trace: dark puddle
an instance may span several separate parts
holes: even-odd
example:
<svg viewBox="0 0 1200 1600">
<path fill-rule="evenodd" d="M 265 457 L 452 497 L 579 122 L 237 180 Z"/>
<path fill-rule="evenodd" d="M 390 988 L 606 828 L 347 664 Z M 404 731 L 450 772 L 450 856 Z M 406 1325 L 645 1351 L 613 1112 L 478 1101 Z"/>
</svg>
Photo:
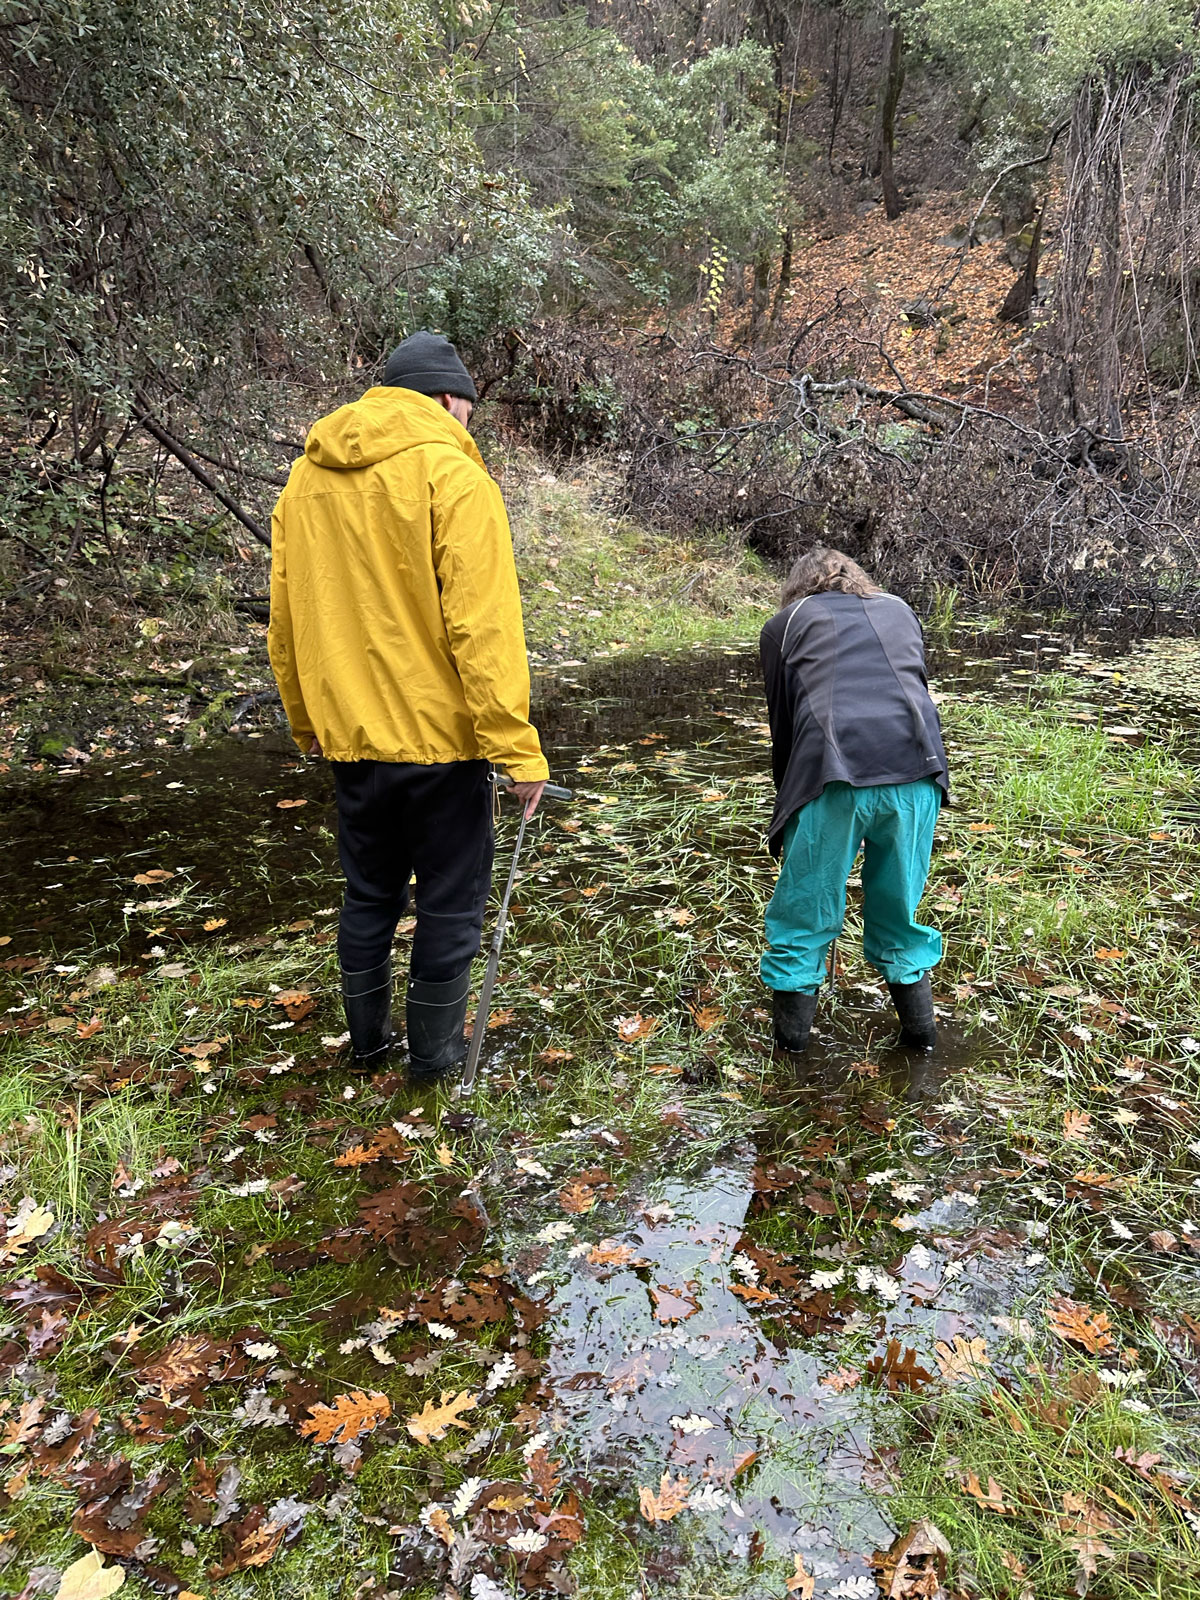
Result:
<svg viewBox="0 0 1200 1600">
<path fill-rule="evenodd" d="M 10 779 L 0 790 L 6 847 L 0 866 L 0 903 L 8 958 L 60 952 L 88 942 L 139 958 L 143 912 L 168 943 L 202 937 L 204 922 L 224 917 L 222 937 L 252 936 L 271 923 L 309 916 L 338 902 L 332 785 L 323 766 L 300 761 L 267 707 L 261 733 L 227 738 L 195 752 L 149 750 L 141 759 L 102 760 L 30 779 Z M 767 771 L 765 715 L 756 659 L 749 646 L 715 653 L 695 651 L 664 659 L 613 660 L 535 684 L 535 715 L 557 776 L 586 787 L 619 760 L 619 752 L 655 735 L 665 751 L 711 752 L 715 770 Z M 1089 661 L 1118 650 L 1126 637 L 1118 627 L 1085 637 L 1029 618 L 1002 629 L 968 626 L 929 639 L 931 672 L 943 693 L 989 689 L 1003 696 L 1028 693 L 1030 678 L 1070 662 L 1086 646 Z M 151 885 L 135 885 L 136 876 L 169 872 Z M 1144 626 L 1147 619 L 1125 618 L 1122 627 Z M 1097 685 L 1097 696 L 1113 694 L 1112 685 Z"/>
</svg>

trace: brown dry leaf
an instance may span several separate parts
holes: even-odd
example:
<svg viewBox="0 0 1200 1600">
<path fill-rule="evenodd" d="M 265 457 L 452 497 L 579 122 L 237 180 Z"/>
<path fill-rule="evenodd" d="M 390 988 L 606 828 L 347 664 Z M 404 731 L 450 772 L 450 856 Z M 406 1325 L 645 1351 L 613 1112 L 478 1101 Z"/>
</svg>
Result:
<svg viewBox="0 0 1200 1600">
<path fill-rule="evenodd" d="M 82 1040 L 93 1037 L 103 1030 L 104 1024 L 103 1020 L 98 1013 L 94 1013 L 87 1023 L 81 1021 L 77 1025 L 75 1031 L 76 1037 Z"/>
<path fill-rule="evenodd" d="M 306 806 L 308 802 L 306 799 L 285 799 L 276 803 L 277 809 L 294 809 Z"/>
<path fill-rule="evenodd" d="M 284 1010 L 287 1017 L 293 1021 L 301 1021 L 310 1015 L 316 1008 L 316 1001 L 309 992 L 301 990 L 285 990 L 274 996 L 271 1004 Z"/>
<path fill-rule="evenodd" d="M 794 1553 L 794 1573 L 786 1580 L 786 1592 L 790 1595 L 795 1595 L 800 1600 L 811 1600 L 815 1592 L 815 1576 L 807 1573 L 801 1553 Z"/>
<path fill-rule="evenodd" d="M 135 875 L 132 881 L 138 885 L 146 886 L 172 879 L 175 875 L 173 871 L 165 869 L 151 869 L 145 872 Z"/>
<path fill-rule="evenodd" d="M 210 1576 L 217 1580 L 239 1571 L 265 1566 L 277 1552 L 287 1533 L 287 1525 L 268 1520 L 265 1508 L 261 1505 L 252 1508 L 242 1522 L 227 1525 L 223 1530 L 224 1558 L 220 1565 L 209 1568 Z"/>
<path fill-rule="evenodd" d="M 387 1397 L 379 1393 L 356 1390 L 339 1395 L 331 1404 L 318 1403 L 310 1408 L 309 1417 L 299 1425 L 299 1434 L 312 1438 L 318 1443 L 349 1443 L 372 1431 L 391 1414 L 391 1404 Z"/>
<path fill-rule="evenodd" d="M 202 926 L 205 932 L 212 932 L 227 925 L 228 918 L 222 917 L 214 917 L 205 920 Z"/>
<path fill-rule="evenodd" d="M 53 1600 L 104 1600 L 122 1587 L 126 1578 L 125 1568 L 119 1565 L 105 1567 L 103 1553 L 93 1550 L 64 1569 Z"/>
<path fill-rule="evenodd" d="M 887 1552 L 876 1551 L 872 1559 L 882 1600 L 944 1600 L 943 1580 L 946 1572 L 946 1558 L 953 1552 L 950 1543 L 933 1523 L 923 1520 L 911 1525 L 906 1533 L 898 1536 Z"/>
<path fill-rule="evenodd" d="M 425 1521 L 429 1527 L 448 1549 L 455 1541 L 455 1532 L 445 1508 L 439 1505 L 429 1506 Z"/>
<path fill-rule="evenodd" d="M 944 1378 L 953 1383 L 985 1377 L 991 1365 L 987 1352 L 986 1341 L 982 1338 L 967 1339 L 956 1333 L 952 1344 L 938 1340 L 935 1345 L 935 1355 Z"/>
<path fill-rule="evenodd" d="M 543 1446 L 532 1453 L 527 1464 L 528 1477 L 544 1498 L 548 1498 L 558 1490 L 561 1480 L 562 1463 L 551 1459 Z"/>
<path fill-rule="evenodd" d="M 731 1283 L 727 1286 L 734 1295 L 748 1304 L 764 1303 L 778 1298 L 773 1290 L 755 1285 Z"/>
<path fill-rule="evenodd" d="M 440 1402 L 427 1401 L 421 1412 L 408 1417 L 405 1424 L 410 1435 L 420 1444 L 429 1444 L 446 1436 L 448 1428 L 452 1426 L 467 1430 L 470 1424 L 462 1420 L 461 1413 L 474 1409 L 479 1398 L 464 1390 L 456 1394 L 452 1391 L 446 1390 L 441 1393 Z"/>
<path fill-rule="evenodd" d="M 1102 961 L 1115 961 L 1124 959 L 1129 952 L 1118 948 L 1100 948 L 1095 951 L 1095 959 Z"/>
<path fill-rule="evenodd" d="M 655 1319 L 660 1323 L 669 1324 L 685 1320 L 696 1314 L 700 1308 L 699 1301 L 689 1290 L 694 1286 L 690 1283 L 682 1289 L 675 1289 L 663 1284 L 651 1288 Z"/>
<path fill-rule="evenodd" d="M 577 1180 L 572 1180 L 558 1193 L 558 1201 L 563 1210 L 569 1214 L 578 1215 L 586 1213 L 594 1207 L 597 1198 L 595 1190 L 588 1185 Z"/>
<path fill-rule="evenodd" d="M 649 1523 L 654 1524 L 669 1522 L 687 1506 L 690 1489 L 690 1481 L 682 1477 L 672 1481 L 669 1472 L 662 1475 L 657 1493 L 648 1487 L 639 1486 L 639 1507 L 641 1514 Z"/>
<path fill-rule="evenodd" d="M 707 1032 L 726 1020 L 726 1015 L 717 1004 L 701 1007 L 693 1005 L 689 1007 L 697 1028 L 702 1032 Z"/>
<path fill-rule="evenodd" d="M 1006 1491 L 994 1478 L 989 1476 L 985 1490 L 977 1474 L 971 1471 L 961 1482 L 963 1489 L 984 1508 L 1002 1515 L 1015 1515 L 1017 1507 L 1007 1503 L 1005 1497 Z"/>
<path fill-rule="evenodd" d="M 630 1016 L 617 1018 L 615 1023 L 619 1037 L 625 1043 L 631 1043 L 648 1037 L 658 1027 L 658 1018 L 646 1017 L 638 1012 Z"/>
<path fill-rule="evenodd" d="M 257 1010 L 262 1008 L 266 1003 L 265 997 L 238 997 L 233 999 L 232 1004 L 235 1008 L 245 1008 Z"/>
<path fill-rule="evenodd" d="M 1058 1297 L 1050 1302 L 1047 1319 L 1052 1332 L 1065 1341 L 1079 1345 L 1093 1355 L 1115 1348 L 1116 1343 L 1111 1323 L 1105 1312 L 1096 1312 L 1085 1303 L 1077 1302 L 1065 1297 Z"/>
<path fill-rule="evenodd" d="M 893 1393 L 903 1388 L 915 1392 L 932 1381 L 932 1374 L 917 1364 L 917 1354 L 915 1348 L 902 1348 L 899 1339 L 890 1339 L 887 1343 L 884 1355 L 867 1363 L 866 1373 Z"/>
<path fill-rule="evenodd" d="M 512 1008 L 493 1012 L 486 1025 L 489 1030 L 509 1025 L 515 1019 L 515 1012 Z"/>
<path fill-rule="evenodd" d="M 197 1379 L 206 1374 L 209 1366 L 222 1355 L 222 1350 L 207 1336 L 202 1334 L 178 1337 L 140 1370 L 141 1383 L 158 1389 L 163 1399 L 169 1401 L 175 1393 L 188 1389 Z"/>
<path fill-rule="evenodd" d="M 13 1259 L 23 1254 L 28 1246 L 46 1235 L 54 1225 L 55 1220 L 53 1212 L 47 1207 L 35 1205 L 23 1213 L 19 1211 L 9 1224 L 10 1230 L 4 1238 L 0 1238 L 0 1262 Z"/>
<path fill-rule="evenodd" d="M 486 1509 L 502 1513 L 518 1512 L 533 1502 L 533 1496 L 524 1489 L 504 1489 L 486 1501 Z"/>
<path fill-rule="evenodd" d="M 1167 1252 L 1174 1252 L 1178 1247 L 1178 1237 L 1168 1230 L 1157 1230 L 1149 1235 L 1149 1242 L 1156 1251 Z"/>
<path fill-rule="evenodd" d="M 214 1040 L 180 1047 L 179 1054 L 203 1061 L 207 1060 L 219 1054 L 223 1046 L 223 1040 Z"/>
<path fill-rule="evenodd" d="M 549 1047 L 539 1053 L 537 1059 L 545 1064 L 553 1064 L 574 1059 L 573 1053 L 554 1047 Z"/>
<path fill-rule="evenodd" d="M 1091 1133 L 1091 1118 L 1090 1114 L 1073 1109 L 1068 1109 L 1063 1116 L 1063 1132 L 1066 1139 L 1072 1141 L 1083 1141 L 1089 1138 Z"/>
<path fill-rule="evenodd" d="M 15 1415 L 8 1420 L 0 1437 L 0 1446 L 20 1447 L 30 1442 L 39 1430 L 45 1405 L 44 1397 L 37 1396 L 19 1405 Z"/>
</svg>

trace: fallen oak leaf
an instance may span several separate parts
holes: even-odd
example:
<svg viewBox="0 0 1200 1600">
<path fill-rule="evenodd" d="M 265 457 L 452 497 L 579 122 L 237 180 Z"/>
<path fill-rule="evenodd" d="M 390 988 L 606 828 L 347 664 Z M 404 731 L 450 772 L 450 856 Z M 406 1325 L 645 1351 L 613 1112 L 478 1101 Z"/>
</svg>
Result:
<svg viewBox="0 0 1200 1600">
<path fill-rule="evenodd" d="M 1047 1319 L 1052 1332 L 1065 1341 L 1079 1345 L 1092 1354 L 1098 1354 L 1114 1348 L 1116 1342 L 1110 1320 L 1105 1312 L 1095 1312 L 1089 1305 L 1063 1297 L 1055 1297 L 1047 1311 Z"/>
<path fill-rule="evenodd" d="M 173 871 L 165 869 L 151 869 L 145 872 L 135 875 L 132 881 L 137 885 L 146 886 L 172 879 L 176 875 Z"/>
<path fill-rule="evenodd" d="M 103 1553 L 93 1550 L 64 1569 L 53 1600 L 105 1600 L 123 1586 L 126 1578 L 125 1568 L 119 1565 L 105 1566 Z"/>
<path fill-rule="evenodd" d="M 331 1404 L 319 1403 L 310 1407 L 309 1416 L 299 1427 L 300 1436 L 311 1437 L 318 1443 L 350 1443 L 372 1431 L 391 1414 L 391 1404 L 387 1397 L 381 1393 L 356 1390 L 338 1396 Z"/>
<path fill-rule="evenodd" d="M 992 1365 L 986 1351 L 986 1341 L 982 1338 L 967 1339 L 956 1333 L 952 1344 L 945 1341 L 936 1341 L 935 1354 L 943 1376 L 950 1382 L 960 1382 L 986 1376 L 985 1370 Z"/>
<path fill-rule="evenodd" d="M 276 802 L 276 809 L 295 809 L 303 807 L 307 805 L 307 799 L 286 799 Z"/>
<path fill-rule="evenodd" d="M 799 1600 L 811 1600 L 815 1592 L 815 1576 L 806 1571 L 801 1553 L 794 1553 L 794 1570 L 787 1580 L 785 1585 L 787 1594 L 797 1596 Z"/>
<path fill-rule="evenodd" d="M 578 1180 L 572 1180 L 558 1193 L 558 1201 L 563 1210 L 569 1214 L 580 1215 L 590 1211 L 596 1203 L 597 1196 L 593 1188 Z"/>
<path fill-rule="evenodd" d="M 1006 1491 L 993 1477 L 989 1476 L 986 1488 L 982 1486 L 978 1475 L 971 1471 L 960 1481 L 964 1491 L 983 1507 L 1001 1515 L 1015 1515 L 1017 1508 L 1005 1500 Z"/>
<path fill-rule="evenodd" d="M 624 1043 L 631 1043 L 648 1037 L 658 1027 L 658 1018 L 644 1016 L 639 1012 L 630 1016 L 617 1018 L 615 1024 L 619 1036 Z"/>
<path fill-rule="evenodd" d="M 922 1520 L 911 1525 L 907 1532 L 898 1536 L 886 1552 L 876 1551 L 872 1559 L 882 1600 L 916 1600 L 918 1596 L 933 1599 L 946 1595 L 941 1583 L 946 1573 L 946 1559 L 952 1552 L 952 1545 L 932 1522 Z"/>
<path fill-rule="evenodd" d="M 410 1416 L 405 1419 L 405 1426 L 411 1437 L 421 1444 L 429 1444 L 445 1437 L 450 1426 L 467 1430 L 470 1424 L 462 1420 L 461 1413 L 475 1409 L 478 1403 L 478 1397 L 465 1390 L 456 1394 L 450 1390 L 443 1390 L 438 1404 L 429 1399 L 419 1413 Z"/>
<path fill-rule="evenodd" d="M 913 1347 L 902 1349 L 899 1339 L 889 1339 L 883 1355 L 873 1358 L 866 1366 L 866 1373 L 893 1393 L 905 1388 L 915 1392 L 932 1381 L 932 1374 L 917 1364 L 917 1353 Z"/>
<path fill-rule="evenodd" d="M 1088 1139 L 1091 1133 L 1091 1114 L 1074 1109 L 1068 1109 L 1063 1115 L 1063 1128 L 1064 1138 L 1071 1141 L 1082 1141 Z"/>
<path fill-rule="evenodd" d="M 272 1005 L 282 1008 L 291 1021 L 297 1022 L 306 1019 L 316 1008 L 316 1000 L 309 992 L 301 990 L 284 990 L 273 997 Z"/>
<path fill-rule="evenodd" d="M 687 1507 L 690 1490 L 690 1480 L 681 1477 L 673 1481 L 668 1472 L 663 1474 L 657 1493 L 648 1487 L 639 1486 L 639 1509 L 643 1518 L 652 1524 L 669 1522 Z"/>
</svg>

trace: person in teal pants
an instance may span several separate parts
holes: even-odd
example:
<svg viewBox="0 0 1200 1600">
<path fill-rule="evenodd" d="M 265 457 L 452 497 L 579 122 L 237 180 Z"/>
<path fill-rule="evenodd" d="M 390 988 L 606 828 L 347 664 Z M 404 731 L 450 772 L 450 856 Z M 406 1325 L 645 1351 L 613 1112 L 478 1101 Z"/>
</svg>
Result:
<svg viewBox="0 0 1200 1600">
<path fill-rule="evenodd" d="M 941 935 L 915 917 L 926 883 L 936 817 L 948 791 L 948 771 L 937 714 L 928 691 L 920 624 L 905 602 L 880 590 L 858 564 L 840 552 L 819 547 L 798 559 L 784 584 L 782 609 L 763 629 L 761 650 L 770 721 L 777 798 L 769 835 L 772 852 L 782 857 L 779 879 L 766 913 L 762 979 L 773 992 L 775 1041 L 786 1050 L 802 1050 L 809 1038 L 830 943 L 842 931 L 847 879 L 861 845 L 865 957 L 885 978 L 899 1017 L 901 1046 L 928 1050 L 937 1041 L 929 974 L 942 955 Z"/>
</svg>

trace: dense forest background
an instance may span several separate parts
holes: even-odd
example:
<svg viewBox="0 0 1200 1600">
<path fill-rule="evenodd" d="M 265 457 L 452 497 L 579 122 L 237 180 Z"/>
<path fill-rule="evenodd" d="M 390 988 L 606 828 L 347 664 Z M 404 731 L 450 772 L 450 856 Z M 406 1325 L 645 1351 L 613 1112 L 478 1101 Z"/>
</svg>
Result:
<svg viewBox="0 0 1200 1600">
<path fill-rule="evenodd" d="M 820 537 L 843 544 L 891 576 L 987 593 L 1179 591 L 1197 572 L 1197 15 L 1178 0 L 916 0 L 885 8 L 862 0 L 596 0 L 585 7 L 511 0 L 318 0 L 189 8 L 148 0 L 1 0 L 0 17 L 0 411 L 8 446 L 0 463 L 0 545 L 17 604 L 34 603 L 64 561 L 117 570 L 133 562 L 140 524 L 175 538 L 162 486 L 187 482 L 238 540 L 264 539 L 270 504 L 312 417 L 369 384 L 390 344 L 413 327 L 438 327 L 457 341 L 479 376 L 490 431 L 551 457 L 604 456 L 624 509 L 664 529 L 734 536 L 773 556 Z"/>
</svg>

